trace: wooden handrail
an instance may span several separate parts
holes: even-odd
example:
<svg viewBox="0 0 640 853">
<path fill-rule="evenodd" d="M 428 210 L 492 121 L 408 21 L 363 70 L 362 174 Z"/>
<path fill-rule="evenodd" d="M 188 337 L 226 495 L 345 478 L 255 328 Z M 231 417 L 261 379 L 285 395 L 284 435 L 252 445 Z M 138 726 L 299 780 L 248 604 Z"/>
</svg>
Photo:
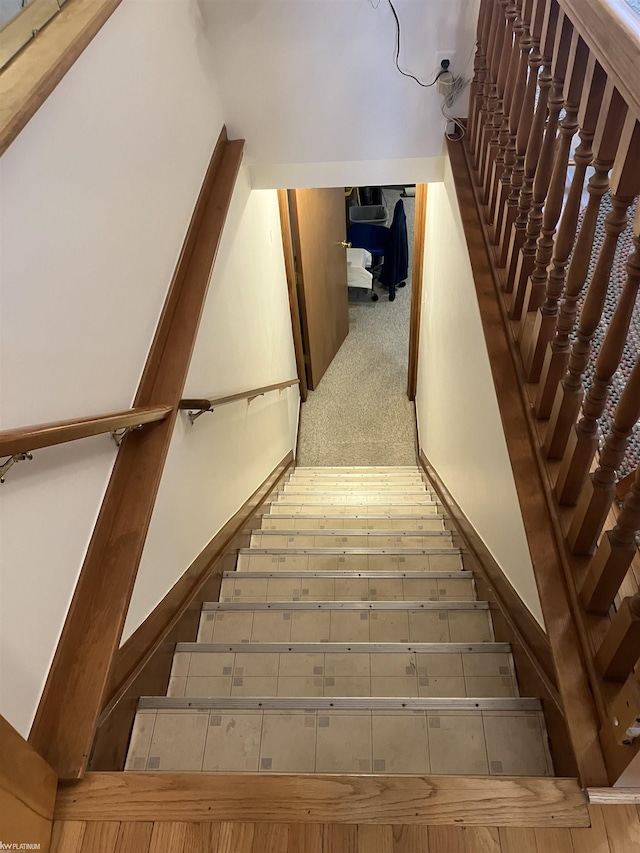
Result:
<svg viewBox="0 0 640 853">
<path fill-rule="evenodd" d="M 172 407 L 167 405 L 141 407 L 96 416 L 65 420 L 0 431 L 0 457 L 9 456 L 60 444 L 122 429 L 140 426 L 145 424 L 163 420 L 171 413 Z"/>
<path fill-rule="evenodd" d="M 640 118 L 640 63 L 638 59 L 640 52 L 639 17 L 624 0 L 558 0 L 559 6 L 570 18 L 574 26 L 613 82 L 636 117 Z"/>
<path fill-rule="evenodd" d="M 180 401 L 178 408 L 182 410 L 192 409 L 190 410 L 208 411 L 230 403 L 245 399 L 251 399 L 265 394 L 271 391 L 279 390 L 299 384 L 299 379 L 297 378 L 273 384 L 234 394 L 215 398 L 185 398 Z"/>
</svg>

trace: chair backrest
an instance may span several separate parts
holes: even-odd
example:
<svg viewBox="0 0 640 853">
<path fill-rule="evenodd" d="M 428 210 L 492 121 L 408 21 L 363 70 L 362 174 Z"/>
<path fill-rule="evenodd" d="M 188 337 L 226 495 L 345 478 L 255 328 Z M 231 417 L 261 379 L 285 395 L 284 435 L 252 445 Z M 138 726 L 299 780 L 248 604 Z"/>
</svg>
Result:
<svg viewBox="0 0 640 853">
<path fill-rule="evenodd" d="M 351 243 L 354 248 L 362 248 L 367 250 L 374 256 L 379 257 L 384 256 L 387 245 L 389 233 L 389 227 L 362 223 L 354 223 L 349 226 L 347 234 L 347 240 Z"/>
</svg>

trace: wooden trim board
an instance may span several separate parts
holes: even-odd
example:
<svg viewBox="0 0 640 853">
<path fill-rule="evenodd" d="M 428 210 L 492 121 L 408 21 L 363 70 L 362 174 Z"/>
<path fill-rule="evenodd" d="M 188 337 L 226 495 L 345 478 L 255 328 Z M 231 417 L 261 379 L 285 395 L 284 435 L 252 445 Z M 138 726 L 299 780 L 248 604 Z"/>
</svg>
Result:
<svg viewBox="0 0 640 853">
<path fill-rule="evenodd" d="M 124 438 L 114 466 L 30 735 L 31 743 L 62 779 L 80 777 L 85 771 L 129 605 L 182 394 L 213 267 L 242 157 L 243 141 L 229 141 L 223 128 L 211 159 L 160 318 L 134 402 L 134 407 L 167 404 L 173 408 L 170 417 Z"/>
<path fill-rule="evenodd" d="M 60 12 L 0 73 L 0 155 L 4 153 L 120 4 L 123 0 L 68 0 Z"/>
<path fill-rule="evenodd" d="M 195 642 L 201 603 L 207 600 L 217 600 L 217 589 L 224 571 L 234 567 L 237 549 L 245 545 L 249 530 L 259 525 L 255 518 L 264 503 L 286 475 L 293 463 L 293 453 L 289 452 L 253 494 L 212 539 L 163 599 L 116 653 L 113 664 L 111 680 L 107 693 L 90 762 L 91 770 L 123 770 L 138 699 L 142 695 L 165 695 L 168 683 L 176 642 Z"/>
<path fill-rule="evenodd" d="M 414 401 L 416 396 L 417 384 L 422 297 L 424 269 L 424 253 L 426 222 L 426 212 L 428 184 L 416 184 L 413 257 L 411 287 L 411 303 L 409 336 L 407 393 L 409 400 Z"/>
<path fill-rule="evenodd" d="M 298 299 L 296 275 L 288 193 L 288 189 L 279 189 L 277 192 L 287 285 L 294 346 L 300 393 L 302 402 L 307 401 L 308 391 L 299 303 Z"/>
<path fill-rule="evenodd" d="M 88 773 L 83 781 L 60 787 L 55 814 L 56 820 L 117 821 L 219 821 L 398 824 L 454 824 L 461 825 L 589 827 L 589 817 L 585 798 L 575 780 L 558 778 L 377 776 L 373 775 L 153 773 L 132 773 Z"/>
<path fill-rule="evenodd" d="M 0 840 L 4 844 L 38 843 L 43 851 L 48 849 L 56 796 L 57 780 L 55 772 L 4 718 L 0 716 Z"/>
<path fill-rule="evenodd" d="M 546 495 L 544 480 L 526 410 L 515 357 L 506 328 L 475 198 L 472 181 L 462 142 L 448 142 L 448 150 L 475 283 L 481 319 L 503 426 L 543 612 L 552 651 L 559 689 L 581 781 L 584 786 L 608 785 L 608 779 L 598 735 L 599 723 L 579 637 L 569 601 L 570 595 L 565 582 L 562 548 Z"/>
</svg>

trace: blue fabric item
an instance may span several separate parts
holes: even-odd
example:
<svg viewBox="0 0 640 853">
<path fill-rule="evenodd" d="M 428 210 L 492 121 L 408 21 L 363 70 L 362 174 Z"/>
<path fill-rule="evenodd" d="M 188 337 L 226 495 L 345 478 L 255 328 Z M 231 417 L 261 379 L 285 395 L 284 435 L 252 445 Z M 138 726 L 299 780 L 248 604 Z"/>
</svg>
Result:
<svg viewBox="0 0 640 853">
<path fill-rule="evenodd" d="M 374 257 L 383 257 L 386 253 L 389 231 L 386 226 L 382 226 L 363 223 L 354 223 L 349 226 L 347 234 L 347 240 L 351 243 L 354 248 L 360 248 L 365 249 L 371 253 Z"/>
<path fill-rule="evenodd" d="M 390 301 L 394 300 L 396 287 L 408 278 L 408 240 L 406 218 L 403 201 L 399 199 L 395 206 L 392 223 L 389 229 L 387 248 L 381 273 L 379 279 L 381 285 L 388 288 Z"/>
</svg>

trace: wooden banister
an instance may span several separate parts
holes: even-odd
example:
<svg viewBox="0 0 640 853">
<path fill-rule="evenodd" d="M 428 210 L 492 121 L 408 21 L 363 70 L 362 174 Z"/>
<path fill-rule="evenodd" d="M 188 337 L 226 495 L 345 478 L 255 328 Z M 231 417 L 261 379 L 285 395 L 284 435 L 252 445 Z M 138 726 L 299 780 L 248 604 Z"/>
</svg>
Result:
<svg viewBox="0 0 640 853">
<path fill-rule="evenodd" d="M 638 61 L 638 16 L 623 0 L 558 0 L 560 6 L 570 17 L 578 31 L 622 95 L 632 112 L 640 119 L 640 65 Z"/>
<path fill-rule="evenodd" d="M 299 378 L 289 380 L 264 386 L 230 395 L 214 398 L 185 398 L 180 401 L 178 408 L 182 410 L 187 410 L 210 411 L 221 406 L 238 401 L 246 399 L 250 400 L 263 395 L 272 391 L 281 390 L 299 384 Z"/>
<path fill-rule="evenodd" d="M 544 477 L 541 486 L 559 550 L 573 618 L 578 628 L 584 666 L 597 709 L 600 741 L 611 784 L 631 773 L 640 753 L 638 719 L 640 715 L 640 591 L 639 587 L 640 469 L 636 443 L 630 440 L 640 416 L 640 359 L 630 346 L 637 333 L 637 301 L 640 290 L 640 213 L 636 212 L 632 247 L 627 220 L 640 192 L 640 17 L 619 0 L 484 0 L 478 28 L 476 95 L 470 101 L 470 132 L 459 147 L 466 153 L 468 171 L 461 169 L 453 144 L 449 147 L 458 197 L 474 199 L 509 348 L 527 417 L 531 450 Z M 527 531 L 543 607 L 554 608 L 544 589 L 547 578 L 544 559 L 535 556 L 533 533 Z M 501 406 L 508 448 L 523 438 L 510 434 L 505 399 Z M 531 490 L 529 482 L 519 494 L 526 526 Z M 476 282 L 480 305 L 487 305 L 486 283 Z M 638 470 L 617 482 L 623 461 Z M 562 666 L 563 644 L 554 648 L 555 666 Z M 492 366 L 498 389 L 505 365 Z M 608 398 L 613 385 L 618 402 L 613 415 Z M 621 511 L 613 505 L 615 497 L 627 499 Z M 579 145 L 573 153 L 573 135 L 579 134 Z M 466 229 L 473 226 L 460 207 Z M 470 177 L 474 192 L 462 189 Z M 473 227 L 468 244 L 475 247 Z M 516 472 L 520 455 L 511 460 Z M 548 623 L 550 638 L 557 626 Z"/>
<path fill-rule="evenodd" d="M 576 124 L 567 124 L 567 118 L 562 122 L 561 139 L 570 146 L 575 127 L 579 132 L 580 142 L 574 154 L 574 170 L 568 195 L 563 210 L 562 205 L 566 172 L 563 168 L 564 158 L 559 151 L 557 160 L 559 167 L 565 173 L 558 175 L 557 204 L 562 212 L 558 231 L 554 242 L 553 233 L 549 234 L 552 259 L 550 268 L 540 265 L 540 257 L 536 259 L 537 268 L 532 279 L 532 285 L 537 272 L 541 284 L 545 289 L 545 301 L 537 313 L 536 321 L 530 328 L 524 347 L 523 354 L 529 381 L 539 381 L 542 372 L 547 346 L 553 337 L 557 319 L 559 302 L 564 290 L 566 268 L 575 242 L 586 172 L 593 159 L 592 141 L 594 137 L 606 82 L 606 75 L 594 57 L 588 57 L 585 82 L 580 109 L 581 116 L 576 110 Z"/>
<path fill-rule="evenodd" d="M 560 13 L 552 55 L 550 88 L 546 100 L 546 123 L 541 139 L 541 144 L 537 161 L 531 170 L 534 174 L 532 185 L 531 202 L 528 211 L 524 242 L 520 250 L 516 265 L 513 289 L 513 299 L 510 314 L 513 319 L 523 320 L 523 316 L 529 309 L 529 280 L 535 267 L 538 239 L 541 233 L 544 215 L 543 210 L 548 211 L 550 206 L 546 204 L 554 166 L 557 135 L 560 114 L 564 106 L 563 90 L 567 72 L 571 73 L 569 63 L 574 32 L 569 19 Z"/>
<path fill-rule="evenodd" d="M 134 402 L 134 408 L 171 404 L 171 413 L 157 428 L 131 433 L 117 457 L 31 731 L 29 741 L 63 779 L 80 778 L 85 771 L 128 609 L 181 399 L 213 267 L 242 158 L 243 140 L 229 140 L 224 127 L 213 152 L 168 292 Z"/>
<path fill-rule="evenodd" d="M 170 405 L 139 407 L 124 411 L 88 417 L 53 422 L 0 431 L 0 457 L 9 456 L 115 431 L 144 425 L 166 419 L 173 409 Z"/>
<path fill-rule="evenodd" d="M 567 273 L 566 287 L 551 351 L 547 353 L 536 398 L 536 413 L 539 418 L 549 418 L 559 386 L 568 366 L 571 347 L 571 337 L 576 319 L 578 302 L 588 276 L 589 266 L 602 198 L 609 187 L 609 172 L 613 165 L 622 131 L 627 108 L 617 90 L 608 82 L 604 93 L 602 106 L 594 140 L 594 173 L 588 181 L 588 200 Z M 562 458 L 570 426 L 563 431 L 556 429 L 548 429 L 544 447 L 546 455 L 552 459 Z"/>
</svg>

